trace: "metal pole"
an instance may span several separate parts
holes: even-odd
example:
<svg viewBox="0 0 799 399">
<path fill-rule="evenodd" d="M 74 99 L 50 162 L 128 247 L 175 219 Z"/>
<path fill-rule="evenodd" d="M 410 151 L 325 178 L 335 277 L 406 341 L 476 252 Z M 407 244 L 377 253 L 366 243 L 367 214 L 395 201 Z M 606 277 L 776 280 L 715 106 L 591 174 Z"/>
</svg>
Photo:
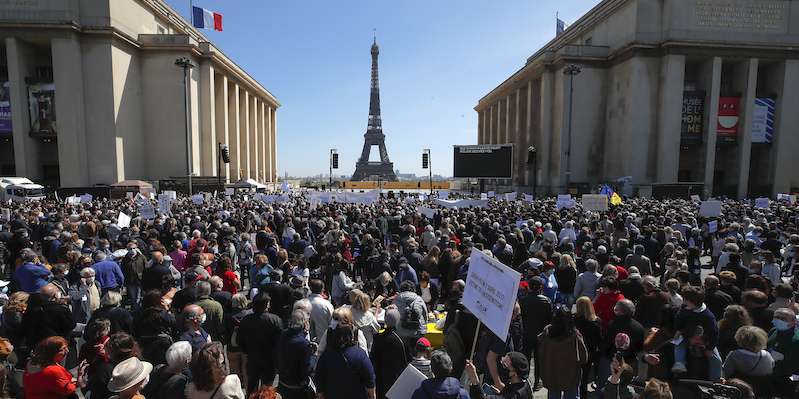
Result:
<svg viewBox="0 0 799 399">
<path fill-rule="evenodd" d="M 569 109 L 568 139 L 567 148 L 567 154 L 566 177 L 566 194 L 570 194 L 570 186 L 571 164 L 571 156 L 572 134 L 572 115 L 573 93 L 573 80 L 574 74 L 570 72 L 570 86 Z"/>
<path fill-rule="evenodd" d="M 187 172 L 188 195 L 192 196 L 192 182 L 191 178 L 192 173 L 191 160 L 191 145 L 190 124 L 189 105 L 188 82 L 188 74 L 189 66 L 186 64 L 183 65 L 184 73 L 184 108 L 186 127 L 186 150 Z"/>
<path fill-rule="evenodd" d="M 223 189 L 221 171 L 222 156 L 221 155 L 221 147 L 222 143 L 220 141 L 217 148 L 218 156 L 217 173 L 218 177 L 219 193 L 223 195 Z"/>
</svg>

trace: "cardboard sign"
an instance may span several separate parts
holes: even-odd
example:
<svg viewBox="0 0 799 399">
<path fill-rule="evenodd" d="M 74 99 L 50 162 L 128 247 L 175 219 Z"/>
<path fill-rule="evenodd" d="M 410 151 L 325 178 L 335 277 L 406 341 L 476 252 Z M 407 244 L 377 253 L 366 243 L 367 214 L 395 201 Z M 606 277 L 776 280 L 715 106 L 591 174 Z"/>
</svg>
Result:
<svg viewBox="0 0 799 399">
<path fill-rule="evenodd" d="M 170 196 L 166 194 L 159 194 L 158 197 L 158 212 L 162 214 L 171 214 L 170 207 Z"/>
<path fill-rule="evenodd" d="M 718 231 L 718 222 L 716 221 L 712 221 L 708 223 L 709 230 L 708 228 L 709 233 L 714 233 Z"/>
<path fill-rule="evenodd" d="M 139 209 L 140 215 L 142 219 L 154 219 L 155 217 L 155 210 L 153 206 L 154 205 L 142 205 Z"/>
<path fill-rule="evenodd" d="M 462 301 L 463 305 L 477 317 L 493 332 L 504 341 L 508 335 L 509 327 L 517 295 L 518 287 L 521 278 L 521 274 L 479 251 L 472 251 L 471 259 Z"/>
<path fill-rule="evenodd" d="M 608 210 L 608 199 L 607 195 L 601 194 L 586 194 L 582 196 L 582 201 L 583 209 L 587 211 L 595 211 L 599 212 Z"/>
<path fill-rule="evenodd" d="M 700 210 L 699 213 L 701 217 L 714 217 L 712 218 L 718 217 L 721 211 L 722 203 L 721 201 L 703 201 L 700 206 Z"/>
<path fill-rule="evenodd" d="M 567 195 L 558 195 L 557 205 L 557 209 L 560 210 L 564 208 L 572 208 L 576 206 L 575 200 L 571 199 L 571 195 L 565 194 Z"/>
<path fill-rule="evenodd" d="M 756 199 L 755 200 L 755 208 L 768 208 L 770 205 L 770 200 L 767 198 L 758 198 Z"/>
<path fill-rule="evenodd" d="M 419 208 L 418 206 L 418 212 L 424 215 L 430 219 L 434 219 L 433 218 L 435 214 L 435 210 L 427 207 L 420 206 Z"/>
<path fill-rule="evenodd" d="M 404 399 L 411 398 L 416 390 L 421 387 L 422 382 L 428 378 L 410 363 L 400 375 L 385 395 L 389 399 Z"/>
</svg>

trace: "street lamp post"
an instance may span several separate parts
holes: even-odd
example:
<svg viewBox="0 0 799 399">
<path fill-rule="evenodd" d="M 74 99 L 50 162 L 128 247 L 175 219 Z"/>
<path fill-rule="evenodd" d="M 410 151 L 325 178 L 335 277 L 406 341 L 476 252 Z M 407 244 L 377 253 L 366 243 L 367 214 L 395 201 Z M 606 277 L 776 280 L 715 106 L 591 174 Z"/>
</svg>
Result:
<svg viewBox="0 0 799 399">
<path fill-rule="evenodd" d="M 338 158 L 337 149 L 331 149 L 330 152 L 330 164 L 329 183 L 329 187 L 332 192 L 332 171 L 334 168 L 338 169 Z"/>
<path fill-rule="evenodd" d="M 189 86 L 188 84 L 189 70 L 196 66 L 191 60 L 186 57 L 182 57 L 175 60 L 175 65 L 183 68 L 184 72 L 184 77 L 183 81 L 184 89 L 184 105 L 185 123 L 186 145 L 187 184 L 188 188 L 188 195 L 192 196 L 192 183 L 191 179 L 192 175 L 191 156 L 191 130 L 189 108 L 189 95 L 188 90 Z"/>
<path fill-rule="evenodd" d="M 566 193 L 570 194 L 571 166 L 571 154 L 572 132 L 572 115 L 573 93 L 573 77 L 581 72 L 581 68 L 573 64 L 571 64 L 563 68 L 563 74 L 569 76 L 570 80 L 569 107 L 569 119 L 568 128 L 567 149 L 566 156 L 567 154 L 566 175 Z"/>
<path fill-rule="evenodd" d="M 528 148 L 528 155 L 527 162 L 533 166 L 533 196 L 535 199 L 537 192 L 536 194 L 537 188 L 537 150 L 533 145 Z"/>
</svg>

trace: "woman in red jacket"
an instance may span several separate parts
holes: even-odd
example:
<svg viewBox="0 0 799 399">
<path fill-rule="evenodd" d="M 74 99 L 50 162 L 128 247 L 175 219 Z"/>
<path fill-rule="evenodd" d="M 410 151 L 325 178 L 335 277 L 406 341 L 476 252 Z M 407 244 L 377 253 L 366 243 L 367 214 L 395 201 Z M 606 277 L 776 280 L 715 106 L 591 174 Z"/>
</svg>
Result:
<svg viewBox="0 0 799 399">
<path fill-rule="evenodd" d="M 65 359 L 69 351 L 67 341 L 59 336 L 53 336 L 45 339 L 36 346 L 34 353 L 23 374 L 23 382 L 26 399 L 49 399 L 66 398 L 75 391 L 77 380 L 59 363 Z M 86 366 L 84 362 L 78 370 L 78 375 L 82 375 Z"/>
<path fill-rule="evenodd" d="M 602 278 L 600 292 L 594 301 L 594 307 L 596 312 L 596 316 L 600 318 L 602 322 L 602 329 L 603 331 L 610 321 L 616 317 L 614 310 L 615 304 L 620 300 L 625 298 L 618 289 L 618 283 L 615 277 L 611 276 L 607 276 Z"/>
</svg>

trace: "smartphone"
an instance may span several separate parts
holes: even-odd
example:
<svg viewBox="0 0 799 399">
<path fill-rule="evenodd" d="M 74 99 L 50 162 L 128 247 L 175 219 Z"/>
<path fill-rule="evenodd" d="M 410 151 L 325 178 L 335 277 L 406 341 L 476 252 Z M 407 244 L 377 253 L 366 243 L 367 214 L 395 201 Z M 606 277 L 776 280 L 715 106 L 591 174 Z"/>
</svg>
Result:
<svg viewBox="0 0 799 399">
<path fill-rule="evenodd" d="M 373 306 L 376 306 L 381 303 L 384 298 L 383 295 L 378 295 L 372 303 Z"/>
</svg>

